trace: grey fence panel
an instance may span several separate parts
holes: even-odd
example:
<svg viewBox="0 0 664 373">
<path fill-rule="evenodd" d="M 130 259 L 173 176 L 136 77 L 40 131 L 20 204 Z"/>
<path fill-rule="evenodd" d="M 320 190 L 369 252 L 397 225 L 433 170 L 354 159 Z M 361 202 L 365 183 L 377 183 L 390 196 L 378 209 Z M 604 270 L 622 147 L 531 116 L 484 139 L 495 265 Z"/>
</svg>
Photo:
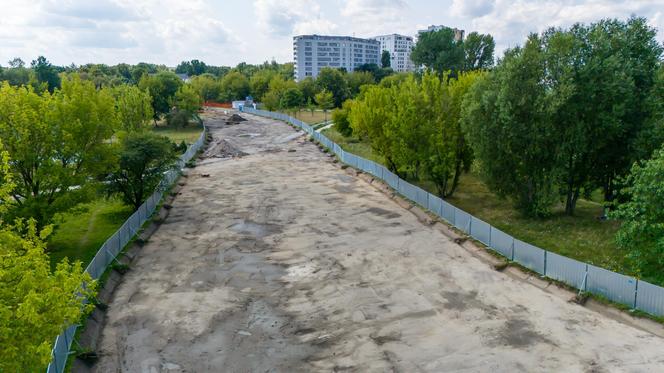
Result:
<svg viewBox="0 0 664 373">
<path fill-rule="evenodd" d="M 545 275 L 550 278 L 557 280 L 580 289 L 583 285 L 587 269 L 587 264 L 555 253 L 548 251 L 546 259 L 546 271 Z"/>
<path fill-rule="evenodd" d="M 645 281 L 639 280 L 638 283 L 638 292 L 636 300 L 636 309 L 660 316 L 664 316 L 664 288 L 651 284 Z"/>
<path fill-rule="evenodd" d="M 450 224 L 454 225 L 456 208 L 454 206 L 443 200 L 443 202 L 441 210 L 441 217 Z"/>
<path fill-rule="evenodd" d="M 399 183 L 399 190 L 398 190 L 400 194 L 413 201 L 415 201 L 417 197 L 417 193 L 414 185 L 411 184 L 407 182 L 400 178 Z"/>
<path fill-rule="evenodd" d="M 383 167 L 377 163 L 372 161 L 369 161 L 371 165 L 370 170 L 369 172 L 374 176 L 377 178 L 382 179 L 382 175 Z"/>
<path fill-rule="evenodd" d="M 427 209 L 432 212 L 436 214 L 438 216 L 442 216 L 442 210 L 443 200 L 435 195 L 429 194 L 428 198 L 428 202 Z"/>
<path fill-rule="evenodd" d="M 513 256 L 514 238 L 510 235 L 492 226 L 491 227 L 491 241 L 489 246 L 493 249 L 507 258 L 511 260 Z"/>
<path fill-rule="evenodd" d="M 592 293 L 600 294 L 610 300 L 630 306 L 634 307 L 636 287 L 637 280 L 631 277 L 620 274 L 601 268 L 588 264 L 588 274 L 586 290 Z"/>
<path fill-rule="evenodd" d="M 419 205 L 424 208 L 428 208 L 428 201 L 429 193 L 419 187 L 415 186 L 414 188 L 415 194 L 416 197 L 414 201 Z"/>
<path fill-rule="evenodd" d="M 399 182 L 399 177 L 395 174 L 386 169 L 385 169 L 383 173 L 383 178 L 386 183 L 392 188 L 395 190 L 398 190 Z"/>
<path fill-rule="evenodd" d="M 471 228 L 470 235 L 477 240 L 490 247 L 491 241 L 491 225 L 479 219 L 472 217 Z"/>
<path fill-rule="evenodd" d="M 545 258 L 546 252 L 543 250 L 537 247 L 522 241 L 515 239 L 514 242 L 514 260 L 525 267 L 530 269 L 540 274 L 544 275 L 545 271 Z"/>
<path fill-rule="evenodd" d="M 469 234 L 470 227 L 472 219 L 471 220 L 471 215 L 462 210 L 455 207 L 454 210 L 454 226 L 466 233 Z"/>
<path fill-rule="evenodd" d="M 334 149 L 333 150 L 336 155 L 340 157 L 341 157 L 342 149 L 339 145 L 335 143 L 334 145 Z"/>
</svg>

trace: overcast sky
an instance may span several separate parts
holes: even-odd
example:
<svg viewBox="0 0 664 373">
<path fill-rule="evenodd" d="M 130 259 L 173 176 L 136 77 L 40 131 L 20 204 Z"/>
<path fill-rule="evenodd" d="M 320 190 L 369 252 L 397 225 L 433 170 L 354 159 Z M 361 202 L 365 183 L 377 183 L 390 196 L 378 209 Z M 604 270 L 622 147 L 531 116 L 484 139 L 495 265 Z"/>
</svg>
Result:
<svg viewBox="0 0 664 373">
<path fill-rule="evenodd" d="M 387 33 L 416 34 L 417 30 L 432 24 L 441 24 L 466 30 L 493 34 L 499 55 L 507 47 L 521 44 L 529 32 L 540 31 L 552 26 L 567 26 L 577 22 L 589 22 L 605 17 L 626 18 L 633 14 L 647 17 L 652 25 L 660 29 L 657 40 L 664 41 L 664 0 L 631 1 L 599 0 L 512 1 L 496 0 L 261 0 L 0 0 L 0 66 L 15 56 L 28 62 L 43 54 L 55 64 L 81 64 L 91 62 L 113 64 L 121 62 L 134 63 L 142 61 L 174 66 L 182 60 L 199 59 L 214 65 L 235 65 L 240 62 L 258 63 L 275 58 L 279 62 L 292 61 L 292 35 L 315 33 L 368 37 Z"/>
</svg>

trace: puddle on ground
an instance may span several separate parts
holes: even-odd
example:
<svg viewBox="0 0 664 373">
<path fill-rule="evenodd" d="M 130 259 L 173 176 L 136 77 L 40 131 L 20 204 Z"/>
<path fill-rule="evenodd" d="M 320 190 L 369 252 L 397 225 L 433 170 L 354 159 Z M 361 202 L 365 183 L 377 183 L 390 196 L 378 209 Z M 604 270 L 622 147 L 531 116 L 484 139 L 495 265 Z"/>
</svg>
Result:
<svg viewBox="0 0 664 373">
<path fill-rule="evenodd" d="M 238 222 L 229 226 L 229 228 L 243 234 L 255 236 L 261 238 L 278 232 L 280 228 L 278 225 L 272 224 L 263 224 L 254 222 L 250 220 L 242 220 Z"/>
</svg>

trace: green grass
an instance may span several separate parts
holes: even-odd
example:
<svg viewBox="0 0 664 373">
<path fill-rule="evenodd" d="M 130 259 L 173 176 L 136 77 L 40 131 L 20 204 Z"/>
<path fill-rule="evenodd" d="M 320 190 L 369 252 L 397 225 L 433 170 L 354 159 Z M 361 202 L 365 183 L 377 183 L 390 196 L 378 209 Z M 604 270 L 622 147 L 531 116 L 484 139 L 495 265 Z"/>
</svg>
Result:
<svg viewBox="0 0 664 373">
<path fill-rule="evenodd" d="M 320 132 L 331 140 L 339 145 L 346 151 L 348 151 L 354 154 L 381 164 L 384 164 L 384 159 L 379 155 L 373 152 L 369 144 L 366 143 L 353 136 L 349 137 L 342 136 L 333 126 L 323 130 Z"/>
<path fill-rule="evenodd" d="M 561 202 L 554 207 L 552 216 L 544 219 L 526 218 L 514 209 L 510 201 L 499 197 L 490 191 L 477 175 L 471 174 L 462 175 L 457 191 L 447 201 L 459 208 L 477 217 L 519 239 L 550 251 L 619 272 L 629 274 L 625 266 L 625 253 L 620 251 L 614 243 L 614 237 L 619 225 L 616 221 L 601 221 L 597 218 L 602 212 L 602 206 L 596 202 L 579 199 L 575 216 L 564 215 L 564 207 Z M 362 157 L 384 164 L 382 157 L 374 154 L 369 145 L 355 138 L 345 138 L 334 127 L 323 131 L 325 135 L 344 149 Z M 410 181 L 435 195 L 435 186 L 429 181 Z M 599 196 L 593 195 L 593 200 L 598 200 Z"/>
<path fill-rule="evenodd" d="M 183 128 L 178 128 L 171 126 L 164 125 L 160 125 L 152 128 L 153 132 L 158 134 L 170 138 L 174 142 L 178 144 L 184 141 L 189 145 L 195 142 L 199 137 L 203 129 L 201 125 L 195 124 L 190 124 Z"/>
<path fill-rule="evenodd" d="M 315 124 L 323 122 L 327 117 L 327 121 L 331 119 L 331 111 L 327 111 L 327 115 L 322 111 L 317 110 L 313 112 L 313 116 L 310 111 L 302 110 L 298 112 L 296 112 L 294 116 L 293 113 L 286 113 L 289 115 L 293 116 L 298 119 L 306 123 L 311 124 Z"/>
<path fill-rule="evenodd" d="M 71 261 L 80 260 L 86 265 L 90 262 L 100 247 L 124 222 L 132 214 L 132 209 L 116 199 L 99 199 L 88 203 L 78 205 L 71 210 L 62 214 L 56 219 L 58 223 L 55 231 L 48 241 L 48 250 L 53 266 L 66 257 Z"/>
</svg>

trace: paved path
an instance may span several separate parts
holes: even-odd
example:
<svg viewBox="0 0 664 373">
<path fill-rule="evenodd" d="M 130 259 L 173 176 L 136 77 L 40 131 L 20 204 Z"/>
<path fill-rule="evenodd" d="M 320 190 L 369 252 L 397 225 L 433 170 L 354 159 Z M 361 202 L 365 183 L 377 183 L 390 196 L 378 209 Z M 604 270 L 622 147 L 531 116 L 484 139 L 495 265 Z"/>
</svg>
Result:
<svg viewBox="0 0 664 373">
<path fill-rule="evenodd" d="M 208 119 L 215 141 L 198 167 L 192 170 L 167 219 L 145 245 L 111 302 L 101 345 L 102 357 L 95 369 L 100 372 L 293 372 L 332 371 L 371 372 L 664 372 L 664 339 L 567 301 L 560 291 L 541 289 L 506 273 L 498 272 L 450 240 L 436 227 L 423 225 L 416 217 L 370 185 L 341 169 L 302 136 L 283 123 L 246 115 L 251 120 L 235 126 L 222 126 L 219 114 Z"/>
</svg>

